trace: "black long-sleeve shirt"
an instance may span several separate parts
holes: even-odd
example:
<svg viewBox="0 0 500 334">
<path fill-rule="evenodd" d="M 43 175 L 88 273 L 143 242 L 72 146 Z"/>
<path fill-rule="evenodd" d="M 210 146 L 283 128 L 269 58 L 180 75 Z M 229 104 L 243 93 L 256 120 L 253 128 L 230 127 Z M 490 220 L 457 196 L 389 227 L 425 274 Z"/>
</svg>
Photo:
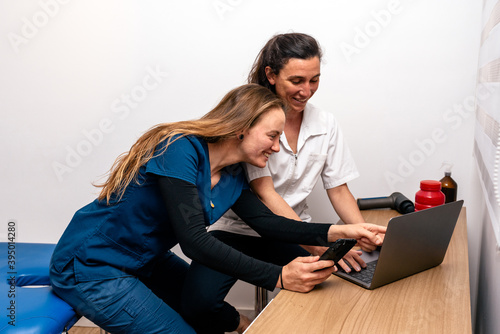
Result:
<svg viewBox="0 0 500 334">
<path fill-rule="evenodd" d="M 230 247 L 208 233 L 196 186 L 188 182 L 176 178 L 160 177 L 159 181 L 161 190 L 168 210 L 168 217 L 182 250 L 187 256 L 214 269 L 250 283 L 270 290 L 274 289 L 282 267 L 252 258 Z M 327 245 L 327 234 L 331 224 L 318 224 L 304 223 L 278 216 L 273 213 L 249 190 L 244 190 L 231 208 L 240 217 L 263 237 L 271 238 L 282 241 L 291 243 L 317 245 Z"/>
</svg>

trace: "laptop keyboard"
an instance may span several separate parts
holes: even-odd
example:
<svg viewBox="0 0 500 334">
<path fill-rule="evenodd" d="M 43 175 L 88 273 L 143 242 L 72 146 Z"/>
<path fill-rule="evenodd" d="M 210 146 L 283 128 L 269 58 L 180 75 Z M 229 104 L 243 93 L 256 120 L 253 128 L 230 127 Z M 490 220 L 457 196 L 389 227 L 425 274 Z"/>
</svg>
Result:
<svg viewBox="0 0 500 334">
<path fill-rule="evenodd" d="M 372 280 L 375 269 L 376 266 L 378 261 L 376 260 L 371 262 L 367 263 L 367 268 L 365 268 L 358 272 L 354 270 L 353 270 L 349 273 L 348 274 L 352 277 L 357 279 L 367 284 L 370 284 Z"/>
</svg>

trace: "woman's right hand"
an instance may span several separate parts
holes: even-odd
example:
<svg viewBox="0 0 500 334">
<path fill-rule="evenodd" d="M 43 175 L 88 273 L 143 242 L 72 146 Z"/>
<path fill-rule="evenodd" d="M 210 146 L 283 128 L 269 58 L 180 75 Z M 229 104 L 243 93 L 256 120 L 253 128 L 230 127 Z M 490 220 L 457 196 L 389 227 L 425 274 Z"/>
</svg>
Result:
<svg viewBox="0 0 500 334">
<path fill-rule="evenodd" d="M 286 265 L 282 269 L 282 281 L 284 289 L 299 292 L 310 292 L 316 285 L 321 283 L 330 277 L 337 269 L 334 265 L 334 262 L 330 260 L 318 261 L 320 256 L 310 256 L 306 257 L 298 257 Z M 281 288 L 281 282 L 278 280 L 276 287 Z"/>
<path fill-rule="evenodd" d="M 381 226 L 373 224 L 363 223 L 357 224 L 333 225 L 329 228 L 328 235 L 328 241 L 333 242 L 341 238 L 352 238 L 358 240 L 358 244 L 361 240 L 365 244 L 370 244 L 374 246 L 378 246 L 382 245 L 386 230 L 386 227 Z"/>
</svg>

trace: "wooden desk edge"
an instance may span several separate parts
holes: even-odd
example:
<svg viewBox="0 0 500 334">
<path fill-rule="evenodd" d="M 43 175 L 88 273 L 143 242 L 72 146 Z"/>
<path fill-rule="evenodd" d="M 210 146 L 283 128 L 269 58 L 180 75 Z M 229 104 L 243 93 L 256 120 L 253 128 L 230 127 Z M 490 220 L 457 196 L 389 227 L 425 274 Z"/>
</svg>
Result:
<svg viewBox="0 0 500 334">
<path fill-rule="evenodd" d="M 461 253 L 465 255 L 460 265 L 466 269 L 467 274 L 464 278 L 466 282 L 463 288 L 467 291 L 463 291 L 466 295 L 468 301 L 466 306 L 467 310 L 467 314 L 465 322 L 468 323 L 467 328 L 462 328 L 467 333 L 472 333 L 470 297 L 469 265 L 468 258 L 467 227 L 466 208 L 464 207 L 461 212 L 452 238 L 452 242 L 458 242 L 457 237 L 462 240 L 462 249 Z M 265 322 L 273 321 L 266 314 L 275 313 L 276 309 L 280 307 L 282 303 L 286 303 L 287 293 L 280 292 L 256 318 L 245 332 L 246 334 L 261 333 L 266 329 Z M 399 215 L 396 211 L 390 210 L 371 210 L 367 211 L 362 211 L 363 215 L 368 222 L 377 223 L 375 220 L 385 220 L 386 223 L 391 217 Z M 373 219 L 375 214 L 379 218 Z M 283 321 L 283 319 L 279 319 L 279 321 Z"/>
</svg>

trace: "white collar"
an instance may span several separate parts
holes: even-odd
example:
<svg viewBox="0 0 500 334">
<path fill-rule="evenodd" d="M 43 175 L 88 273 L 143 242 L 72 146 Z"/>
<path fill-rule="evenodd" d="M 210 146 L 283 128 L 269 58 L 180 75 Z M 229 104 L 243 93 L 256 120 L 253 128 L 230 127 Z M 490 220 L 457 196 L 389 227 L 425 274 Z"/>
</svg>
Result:
<svg viewBox="0 0 500 334">
<path fill-rule="evenodd" d="M 303 112 L 303 118 L 301 123 L 297 145 L 297 152 L 299 152 L 301 148 L 309 137 L 317 135 L 326 134 L 327 130 L 326 121 L 323 114 L 320 110 L 310 103 L 307 103 L 305 108 Z M 286 139 L 285 131 L 280 135 L 280 140 L 285 148 L 290 151 L 292 151 Z"/>
</svg>

